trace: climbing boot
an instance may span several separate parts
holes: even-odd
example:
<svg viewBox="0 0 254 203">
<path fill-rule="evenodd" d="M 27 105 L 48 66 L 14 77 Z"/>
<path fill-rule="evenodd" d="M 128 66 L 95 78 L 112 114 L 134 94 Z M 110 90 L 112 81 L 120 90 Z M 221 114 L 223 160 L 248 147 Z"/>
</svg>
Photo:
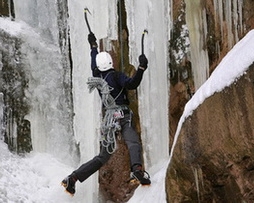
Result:
<svg viewBox="0 0 254 203">
<path fill-rule="evenodd" d="M 140 184 L 145 185 L 149 185 L 151 184 L 150 177 L 148 173 L 146 171 L 142 170 L 142 166 L 139 166 L 135 167 L 135 168 L 131 174 L 132 181 L 133 180 L 137 180 Z"/>
</svg>

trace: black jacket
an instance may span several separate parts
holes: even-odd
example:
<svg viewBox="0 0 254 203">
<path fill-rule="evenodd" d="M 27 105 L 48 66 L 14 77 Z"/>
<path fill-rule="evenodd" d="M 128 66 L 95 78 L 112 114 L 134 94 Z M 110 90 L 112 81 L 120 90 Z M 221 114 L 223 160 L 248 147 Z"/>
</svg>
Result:
<svg viewBox="0 0 254 203">
<path fill-rule="evenodd" d="M 112 97 L 115 98 L 115 101 L 117 105 L 129 105 L 128 95 L 127 94 L 127 90 L 131 90 L 135 89 L 139 86 L 143 76 L 144 70 L 138 68 L 136 72 L 133 77 L 129 77 L 125 74 L 122 72 L 116 71 L 113 69 L 108 70 L 102 72 L 97 69 L 96 60 L 96 56 L 98 53 L 97 48 L 92 48 L 91 51 L 91 66 L 92 72 L 94 77 L 100 77 L 106 80 L 109 86 L 113 88 L 111 92 Z"/>
</svg>

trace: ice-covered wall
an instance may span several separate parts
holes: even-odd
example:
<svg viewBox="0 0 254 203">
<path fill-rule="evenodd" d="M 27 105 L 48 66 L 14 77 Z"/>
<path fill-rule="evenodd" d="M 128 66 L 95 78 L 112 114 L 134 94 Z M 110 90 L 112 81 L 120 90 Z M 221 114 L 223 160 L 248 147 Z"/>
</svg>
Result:
<svg viewBox="0 0 254 203">
<path fill-rule="evenodd" d="M 138 89 L 139 101 L 139 110 L 141 125 L 141 135 L 143 144 L 145 164 L 148 170 L 154 166 L 154 170 L 157 170 L 156 166 L 159 162 L 168 158 L 169 151 L 168 146 L 169 141 L 168 112 L 168 101 L 169 97 L 168 82 L 168 46 L 169 34 L 168 34 L 170 19 L 169 1 L 165 0 L 159 2 L 154 0 L 142 0 L 138 1 L 132 0 L 125 1 L 127 13 L 127 23 L 129 31 L 129 41 L 131 62 L 136 68 L 138 65 L 138 57 L 141 53 L 141 36 L 144 30 L 147 29 L 149 33 L 145 36 L 144 45 L 144 52 L 148 59 L 148 68 L 144 74 L 142 83 Z"/>
<path fill-rule="evenodd" d="M 72 119 L 73 113 L 70 104 L 71 98 L 66 93 L 66 85 L 65 81 L 70 79 L 67 68 L 62 65 L 68 61 L 63 56 L 60 48 L 58 16 L 60 11 L 55 2 L 43 1 L 28 1 L 23 2 L 19 1 L 14 1 L 16 18 L 14 22 L 10 22 L 9 27 L 12 28 L 12 34 L 21 39 L 22 43 L 21 49 L 22 59 L 25 64 L 28 81 L 28 86 L 25 94 L 30 104 L 31 108 L 29 114 L 25 117 L 31 122 L 31 134 L 33 147 L 34 151 L 45 152 L 51 153 L 63 161 L 72 165 L 77 164 L 78 159 L 73 138 Z M 8 26 L 5 27 L 8 33 Z"/>
</svg>

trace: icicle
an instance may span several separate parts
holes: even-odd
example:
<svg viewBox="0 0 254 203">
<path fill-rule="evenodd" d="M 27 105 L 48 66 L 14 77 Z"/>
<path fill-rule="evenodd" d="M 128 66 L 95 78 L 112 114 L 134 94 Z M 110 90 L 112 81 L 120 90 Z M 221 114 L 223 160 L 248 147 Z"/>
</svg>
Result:
<svg viewBox="0 0 254 203">
<path fill-rule="evenodd" d="M 223 37 L 223 8 L 222 4 L 223 2 L 219 0 L 213 0 L 214 9 L 215 17 L 215 23 L 218 24 L 219 24 L 220 28 L 220 33 Z"/>
<path fill-rule="evenodd" d="M 7 108 L 6 123 L 6 134 L 8 145 L 13 151 L 17 151 L 17 125 L 14 117 L 13 116 L 13 110 L 11 108 Z"/>
<path fill-rule="evenodd" d="M 3 101 L 4 103 L 3 98 L 3 94 L 4 93 L 0 92 L 0 140 L 3 139 L 3 132 L 2 134 L 4 126 L 4 125 L 3 121 L 4 123 L 4 117 L 3 119 L 4 115 L 3 111 L 4 109 L 4 105 Z"/>
<path fill-rule="evenodd" d="M 203 177 L 202 169 L 199 167 L 192 167 L 193 175 L 194 173 L 195 182 L 197 190 L 198 202 L 202 202 L 200 200 L 200 196 L 202 192 L 201 190 L 204 188 Z"/>
<path fill-rule="evenodd" d="M 209 71 L 209 66 L 207 49 L 203 48 L 205 47 L 206 36 L 207 32 L 206 27 L 207 27 L 206 16 L 205 12 L 202 7 L 201 2 L 200 0 L 195 0 L 197 1 L 186 1 L 186 19 L 187 25 L 190 31 L 190 40 L 191 56 L 191 60 L 193 69 L 194 77 L 195 89 L 197 89 L 207 80 Z"/>
<path fill-rule="evenodd" d="M 192 168 L 194 174 L 195 182 L 197 190 L 198 202 L 200 202 L 200 191 L 199 186 L 198 173 L 197 168 Z"/>
<path fill-rule="evenodd" d="M 220 26 L 220 30 L 221 36 L 225 36 L 225 31 L 227 32 L 226 36 L 228 37 L 227 40 L 228 40 L 229 50 L 233 45 L 239 41 L 239 34 L 243 33 L 242 16 L 242 1 L 240 0 L 229 0 L 223 1 L 217 0 L 213 0 L 214 6 L 214 10 L 216 18 L 215 19 L 217 22 L 217 18 Z M 224 16 L 225 18 L 222 17 Z"/>
<path fill-rule="evenodd" d="M 239 0 L 233 0 L 232 6 L 233 4 L 232 13 L 233 24 L 234 26 L 232 27 L 233 31 L 235 40 L 235 42 L 237 42 L 239 41 L 238 30 L 238 20 L 239 22 L 238 14 L 238 10 L 237 1 Z"/>
<path fill-rule="evenodd" d="M 238 1 L 238 11 L 237 11 L 239 15 L 239 28 L 241 35 L 243 32 L 243 26 L 242 21 L 243 23 L 242 7 L 242 2 L 243 4 L 242 0 L 238 0 L 237 3 Z"/>
<path fill-rule="evenodd" d="M 220 24 L 221 36 L 223 36 L 223 2 L 219 0 L 217 0 L 218 7 L 219 13 Z"/>
</svg>

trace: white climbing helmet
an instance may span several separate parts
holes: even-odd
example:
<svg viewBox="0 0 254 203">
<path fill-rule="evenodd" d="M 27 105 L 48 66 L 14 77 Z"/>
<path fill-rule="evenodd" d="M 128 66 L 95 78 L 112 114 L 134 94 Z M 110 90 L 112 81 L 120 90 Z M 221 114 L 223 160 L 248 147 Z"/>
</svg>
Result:
<svg viewBox="0 0 254 203">
<path fill-rule="evenodd" d="M 99 52 L 101 53 L 97 54 L 96 58 L 96 62 L 97 66 L 100 71 L 106 71 L 113 68 L 113 62 L 111 57 L 109 53 L 105 52 Z"/>
</svg>

